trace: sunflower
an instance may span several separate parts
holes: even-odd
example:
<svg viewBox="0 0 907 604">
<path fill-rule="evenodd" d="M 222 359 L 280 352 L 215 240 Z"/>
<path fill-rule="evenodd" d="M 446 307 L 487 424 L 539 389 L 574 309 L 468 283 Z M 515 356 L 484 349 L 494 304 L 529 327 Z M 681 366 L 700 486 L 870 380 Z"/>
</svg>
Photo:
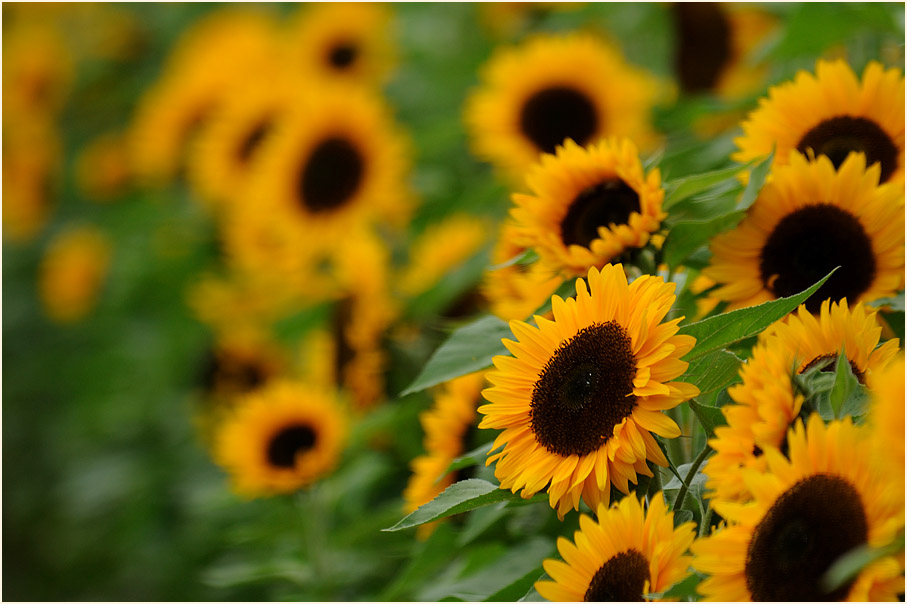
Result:
<svg viewBox="0 0 907 604">
<path fill-rule="evenodd" d="M 382 84 L 396 63 L 395 51 L 390 34 L 391 15 L 386 5 L 371 3 L 325 3 L 309 5 L 300 10 L 286 32 L 286 51 L 290 64 L 307 77 L 375 86 Z"/>
<path fill-rule="evenodd" d="M 533 195 L 515 193 L 512 198 L 516 206 L 511 213 L 529 246 L 536 250 L 543 262 L 567 275 L 583 276 L 590 266 L 600 267 L 621 255 L 626 249 L 643 247 L 667 214 L 661 210 L 664 196 L 658 168 L 645 175 L 635 146 L 629 139 L 620 140 L 612 138 L 584 149 L 569 139 L 558 148 L 555 155 L 544 154 L 525 179 Z"/>
<path fill-rule="evenodd" d="M 475 4 L 478 11 L 478 22 L 493 38 L 513 38 L 522 32 L 527 31 L 548 15 L 557 12 L 576 11 L 588 3 L 585 2 L 480 2 Z"/>
<path fill-rule="evenodd" d="M 891 478 L 898 491 L 904 493 L 905 465 L 905 362 L 903 352 L 884 369 L 868 376 L 868 382 L 873 393 L 873 401 L 870 409 L 869 424 L 872 434 L 873 448 L 879 467 L 891 467 Z"/>
<path fill-rule="evenodd" d="M 278 128 L 282 118 L 292 109 L 304 92 L 304 87 L 298 79 L 285 76 L 277 78 L 267 73 L 242 82 L 242 85 L 231 88 L 230 93 L 210 116 L 194 141 L 188 164 L 188 176 L 193 188 L 205 203 L 214 206 L 232 198 L 235 191 L 241 189 L 251 169 L 251 165 L 266 138 Z"/>
<path fill-rule="evenodd" d="M 662 412 L 698 394 L 698 388 L 682 382 L 669 382 L 682 374 L 689 364 L 679 359 L 695 345 L 695 338 L 677 334 L 679 319 L 660 324 L 675 300 L 673 283 L 665 283 L 658 277 L 643 275 L 628 285 L 622 265 L 607 265 L 600 271 L 593 267 L 588 272 L 588 289 L 583 279 L 577 279 L 575 300 L 552 296 L 553 321 L 535 316 L 538 329 L 515 319 L 509 324 L 518 341 L 502 340 L 514 356 L 496 356 L 488 379 L 495 386 L 482 392 L 490 404 L 478 408 L 485 415 L 479 427 L 501 429 L 492 450 L 505 446 L 502 451 L 488 456 L 488 465 L 497 460 L 495 473 L 502 486 L 529 498 L 548 484 L 549 501 L 561 519 L 569 508 L 578 509 L 581 496 L 594 510 L 600 502 L 609 503 L 610 483 L 626 494 L 629 482 L 637 483 L 637 473 L 651 476 L 646 460 L 664 466 L 668 463 L 650 432 L 672 439 L 680 434 L 678 426 Z"/>
<path fill-rule="evenodd" d="M 430 289 L 442 279 L 444 275 L 472 257 L 484 246 L 488 233 L 487 221 L 467 214 L 454 214 L 435 224 L 429 225 L 412 243 L 409 255 L 410 261 L 397 278 L 401 293 L 408 297 L 413 297 Z"/>
<path fill-rule="evenodd" d="M 822 589 L 821 578 L 835 561 L 853 548 L 867 544 L 872 547 L 889 543 L 896 532 L 904 527 L 903 496 L 886 481 L 884 472 L 872 463 L 866 430 L 853 425 L 849 418 L 825 425 L 817 414 L 811 415 L 805 428 L 801 420 L 788 434 L 789 460 L 773 447 L 766 450 L 767 471 L 748 469 L 740 471 L 752 500 L 746 503 L 714 501 L 714 509 L 728 521 L 728 526 L 692 544 L 694 568 L 711 576 L 698 586 L 707 601 L 840 601 L 895 600 L 905 585 L 900 563 L 892 557 L 884 558 L 864 568 L 854 580 L 831 592 Z"/>
<path fill-rule="evenodd" d="M 464 117 L 469 132 L 474 153 L 503 171 L 515 183 L 521 183 L 525 170 L 538 161 L 539 153 L 552 153 L 568 138 L 583 146 L 591 144 L 606 136 L 628 137 L 645 146 L 654 141 L 649 115 L 658 91 L 655 81 L 647 74 L 626 64 L 618 51 L 591 35 L 578 33 L 567 36 L 537 35 L 520 46 L 498 50 L 481 72 L 482 85 L 467 100 Z"/>
<path fill-rule="evenodd" d="M 215 460 L 231 474 L 233 490 L 238 494 L 247 497 L 265 496 L 294 491 L 315 481 L 332 470 L 339 458 L 346 438 L 346 417 L 330 395 L 316 391 L 299 382 L 279 381 L 258 392 L 249 395 L 240 401 L 234 414 L 219 427 L 216 437 Z"/>
<path fill-rule="evenodd" d="M 380 98 L 362 89 L 325 85 L 311 91 L 287 118 L 283 128 L 261 149 L 260 160 L 240 199 L 234 202 L 250 206 L 270 220 L 284 223 L 296 233 L 295 238 L 307 246 L 335 247 L 338 240 L 346 240 L 350 229 L 363 222 L 384 221 L 398 226 L 404 223 L 411 209 L 411 193 L 405 182 L 409 166 L 408 143 L 393 123 L 386 107 Z"/>
<path fill-rule="evenodd" d="M 59 323 L 70 323 L 78 321 L 88 314 L 94 307 L 107 274 L 111 253 L 111 245 L 104 233 L 95 227 L 84 226 L 71 229 L 53 238 L 41 262 L 39 278 L 39 290 L 44 309 L 49 318 Z"/>
<path fill-rule="evenodd" d="M 483 297 L 488 300 L 493 313 L 504 320 L 525 319 L 545 303 L 565 279 L 558 272 L 537 261 L 529 265 L 517 263 L 485 271 L 480 288 Z M 491 266 L 502 265 L 522 254 L 528 249 L 520 234 L 520 229 L 510 220 L 502 225 L 497 243 L 492 251 Z"/>
<path fill-rule="evenodd" d="M 60 29 L 38 19 L 27 19 L 16 23 L 13 27 L 4 28 L 2 81 L 4 91 L 3 106 L 4 130 L 11 124 L 30 119 L 47 119 L 55 116 L 61 111 L 70 90 L 74 74 L 74 64 Z"/>
<path fill-rule="evenodd" d="M 127 142 L 121 133 L 111 132 L 96 137 L 81 150 L 75 161 L 76 180 L 80 191 L 90 201 L 105 202 L 113 200 L 127 189 L 131 180 L 130 167 L 127 158 Z"/>
<path fill-rule="evenodd" d="M 188 144 L 215 109 L 237 86 L 241 86 L 253 74 L 267 72 L 278 63 L 278 51 L 275 40 L 276 22 L 269 14 L 255 9 L 229 7 L 212 13 L 197 23 L 183 35 L 168 59 L 162 77 L 141 97 L 129 134 L 131 162 L 136 175 L 149 184 L 160 186 L 172 180 L 184 166 Z"/>
<path fill-rule="evenodd" d="M 740 150 L 732 156 L 736 161 L 745 162 L 766 155 L 775 147 L 774 166 L 788 164 L 791 149 L 804 153 L 811 148 L 815 154 L 825 155 L 839 168 L 851 151 L 862 152 L 867 156 L 867 164 L 880 164 L 880 182 L 904 181 L 904 116 L 905 90 L 904 79 L 899 70 L 894 68 L 886 70 L 878 62 L 871 62 L 866 66 L 860 83 L 849 65 L 842 60 L 830 61 L 819 60 L 816 69 L 816 76 L 801 70 L 792 82 L 787 82 L 769 89 L 768 99 L 761 99 L 759 108 L 753 111 L 742 125 L 744 135 L 734 140 Z"/>
<path fill-rule="evenodd" d="M 61 143 L 56 129 L 49 121 L 36 119 L 4 125 L 2 132 L 3 145 L 2 162 L 2 228 L 4 241 L 26 242 L 32 239 L 43 227 L 52 209 L 53 195 L 61 167 Z"/>
<path fill-rule="evenodd" d="M 809 313 L 805 305 L 801 305 L 796 312 L 771 326 L 761 334 L 748 362 L 741 367 L 742 383 L 729 388 L 728 393 L 737 404 L 724 406 L 722 410 L 728 425 L 714 429 L 716 437 L 708 443 L 716 452 L 709 460 L 705 472 L 709 479 L 706 486 L 714 492 L 714 499 L 739 500 L 748 494 L 741 475 L 741 468 L 765 469 L 765 460 L 762 454 L 769 446 L 785 450 L 784 438 L 791 425 L 801 413 L 805 399 L 795 389 L 791 372 L 801 373 L 819 364 L 832 363 L 843 349 L 855 375 L 863 382 L 887 366 L 898 350 L 898 340 L 890 340 L 879 347 L 881 328 L 875 312 L 858 303 L 851 310 L 845 300 L 833 303 L 826 299 L 821 306 L 818 318 Z"/>
<path fill-rule="evenodd" d="M 743 220 L 735 229 L 714 238 L 711 243 L 712 259 L 703 274 L 723 285 L 710 295 L 730 302 L 730 309 L 755 305 L 773 299 L 792 295 L 806 289 L 837 266 L 841 267 L 806 303 L 808 309 L 815 313 L 824 299 L 856 301 L 867 301 L 893 294 L 904 287 L 904 190 L 892 184 L 878 186 L 879 164 L 867 168 L 864 154 L 852 154 L 837 170 L 825 155 L 812 160 L 792 150 L 788 165 L 777 167 Z"/>
<path fill-rule="evenodd" d="M 543 562 L 544 569 L 555 581 L 536 581 L 535 587 L 539 594 L 551 601 L 582 601 L 597 602 L 620 601 L 644 601 L 644 595 L 665 591 L 686 576 L 690 558 L 684 555 L 694 539 L 694 523 L 686 522 L 674 527 L 673 512 L 668 511 L 662 494 L 658 493 L 652 498 L 646 511 L 635 494 L 623 498 L 609 509 L 602 503 L 597 508 L 597 522 L 584 514 L 580 516 L 580 530 L 575 532 L 573 543 L 562 537 L 557 542 L 558 549 L 565 562 L 548 559 Z"/>
<path fill-rule="evenodd" d="M 763 10 L 749 6 L 724 3 L 695 3 L 677 2 L 670 5 L 675 27 L 674 67 L 681 90 L 687 93 L 713 92 L 724 99 L 737 98 L 752 92 L 759 87 L 767 72 L 766 64 L 752 64 L 748 61 L 750 53 L 770 34 L 777 20 Z"/>
<path fill-rule="evenodd" d="M 464 452 L 464 439 L 470 427 L 474 425 L 477 405 L 481 398 L 480 391 L 484 383 L 484 373 L 473 373 L 450 381 L 439 390 L 432 408 L 420 414 L 420 420 L 425 434 L 423 443 L 426 454 L 414 459 L 410 465 L 412 472 L 403 493 L 405 513 L 410 513 L 433 499 L 455 481 L 455 473 L 446 471 L 452 461 Z M 427 537 L 428 530 L 422 530 L 419 537 Z"/>
</svg>

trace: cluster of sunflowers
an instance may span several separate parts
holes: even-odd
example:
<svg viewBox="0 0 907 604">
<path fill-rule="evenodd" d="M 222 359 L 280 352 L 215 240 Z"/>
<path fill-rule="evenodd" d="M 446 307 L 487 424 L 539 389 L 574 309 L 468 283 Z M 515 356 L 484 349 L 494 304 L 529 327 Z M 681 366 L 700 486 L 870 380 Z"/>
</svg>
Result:
<svg viewBox="0 0 907 604">
<path fill-rule="evenodd" d="M 384 406 L 431 403 L 420 415 L 424 453 L 411 460 L 401 522 L 388 530 L 418 527 L 418 540 L 429 540 L 443 519 L 494 505 L 500 510 L 546 501 L 560 520 L 579 515 L 575 538 L 556 540 L 562 560 L 547 559 L 522 590 L 555 602 L 695 598 L 714 600 L 896 600 L 904 591 L 904 415 L 903 294 L 905 283 L 904 76 L 871 60 L 858 76 L 845 58 L 828 59 L 761 94 L 770 69 L 757 53 L 778 25 L 770 13 L 748 6 L 684 3 L 664 8 L 675 29 L 674 80 L 668 82 L 629 62 L 614 41 L 599 31 L 531 32 L 537 15 L 577 9 L 576 4 L 486 5 L 481 12 L 490 35 L 520 40 L 494 50 L 456 114 L 431 117 L 463 124 L 474 157 L 491 165 L 496 184 L 468 207 L 510 195 L 513 204 L 479 213 L 431 206 L 432 190 L 466 175 L 413 168 L 431 149 L 415 150 L 384 90 L 399 62 L 388 5 L 345 3 L 288 7 L 283 16 L 268 8 L 229 7 L 208 11 L 175 41 L 156 80 L 144 90 L 127 130 L 104 135 L 85 149 L 78 162 L 77 185 L 87 198 L 104 202 L 132 188 L 163 199 L 182 186 L 216 236 L 217 261 L 185 291 L 185 303 L 213 337 L 195 417 L 201 439 L 242 497 L 270 497 L 310 488 L 341 465 L 353 432 Z M 47 184 L 60 161 L 53 140 L 72 70 L 54 36 L 20 26 L 4 42 L 4 241 L 24 241 L 38 234 L 51 208 Z M 73 323 L 91 312 L 108 272 L 112 246 L 94 226 L 68 229 L 49 244 L 41 268 L 41 296 L 50 319 Z M 722 100 L 723 111 L 700 116 L 691 128 L 702 141 L 743 128 L 712 171 L 685 170 L 670 154 L 687 143 L 658 133 L 651 116 L 657 109 L 702 93 Z M 85 38 L 85 55 L 130 56 L 133 37 Z M 393 362 L 415 367 L 403 386 L 386 378 Z M 394 434 L 383 434 L 367 446 L 381 449 Z M 452 332 L 429 358 L 434 336 Z M 433 387 L 429 400 L 406 397 Z"/>
</svg>

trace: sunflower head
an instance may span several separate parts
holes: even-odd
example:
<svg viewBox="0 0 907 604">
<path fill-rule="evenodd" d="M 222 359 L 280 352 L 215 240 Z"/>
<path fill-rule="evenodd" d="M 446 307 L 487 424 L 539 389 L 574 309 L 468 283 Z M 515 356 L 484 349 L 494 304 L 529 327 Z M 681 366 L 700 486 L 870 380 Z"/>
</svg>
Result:
<svg viewBox="0 0 907 604">
<path fill-rule="evenodd" d="M 53 320 L 60 323 L 70 323 L 80 320 L 89 313 L 94 306 L 106 277 L 111 255 L 111 244 L 104 233 L 93 227 L 78 227 L 65 232 L 54 239 L 47 250 L 41 264 L 39 279 L 39 289 L 45 312 Z"/>
<path fill-rule="evenodd" d="M 528 246 L 536 250 L 547 265 L 563 271 L 566 275 L 581 276 L 592 266 L 599 268 L 622 254 L 625 250 L 644 246 L 666 215 L 662 210 L 663 194 L 658 168 L 645 175 L 635 145 L 628 139 L 612 139 L 584 148 L 569 140 L 557 148 L 556 155 L 545 154 L 527 177 L 527 183 L 533 194 L 513 194 L 516 207 L 510 212 Z"/>
<path fill-rule="evenodd" d="M 788 164 L 774 169 L 772 179 L 765 185 L 744 219 L 736 228 L 713 239 L 711 265 L 702 272 L 722 285 L 711 295 L 730 302 L 730 309 L 748 306 L 804 291 L 836 267 L 841 267 L 806 303 L 808 311 L 817 312 L 823 300 L 867 301 L 894 294 L 904 287 L 904 193 L 902 185 L 878 184 L 880 167 L 876 163 L 867 168 L 864 154 L 851 154 L 837 169 L 826 155 L 812 159 L 791 150 Z"/>
<path fill-rule="evenodd" d="M 759 108 L 753 111 L 742 125 L 744 135 L 734 140 L 740 150 L 732 157 L 738 161 L 745 162 L 767 154 L 775 147 L 774 166 L 788 164 L 791 149 L 805 154 L 809 148 L 814 154 L 827 156 L 836 167 L 840 167 L 851 152 L 865 153 L 868 165 L 879 164 L 881 182 L 904 182 L 904 118 L 905 86 L 903 76 L 898 68 L 886 69 L 874 60 L 867 65 L 859 82 L 850 66 L 842 60 L 829 61 L 818 60 L 815 75 L 801 70 L 792 81 L 770 88 L 768 98 L 760 101 Z"/>
<path fill-rule="evenodd" d="M 396 63 L 396 53 L 390 34 L 391 13 L 385 5 L 374 3 L 345 2 L 310 4 L 301 9 L 285 35 L 286 51 L 292 65 L 304 76 L 331 81 L 377 86 L 384 82 Z"/>
<path fill-rule="evenodd" d="M 76 177 L 79 188 L 83 195 L 90 200 L 103 202 L 110 201 L 126 190 L 131 179 L 130 167 L 126 156 L 127 146 L 124 136 L 120 133 L 107 133 L 96 138 L 83 148 L 76 159 Z"/>
<path fill-rule="evenodd" d="M 499 50 L 481 72 L 482 85 L 467 100 L 464 118 L 472 140 L 473 151 L 479 157 L 492 163 L 514 182 L 519 184 L 526 169 L 536 162 L 540 153 L 552 153 L 569 138 L 581 145 L 589 145 L 606 136 L 626 136 L 646 145 L 654 140 L 649 115 L 658 91 L 655 81 L 645 73 L 626 64 L 620 54 L 609 45 L 591 35 L 578 33 L 567 36 L 537 35 L 519 46 Z"/>
<path fill-rule="evenodd" d="M 710 477 L 706 487 L 714 491 L 713 499 L 740 500 L 748 495 L 740 473 L 743 468 L 765 469 L 764 451 L 770 447 L 778 448 L 786 455 L 788 448 L 785 438 L 792 423 L 806 411 L 804 398 L 795 386 L 794 376 L 815 367 L 833 368 L 836 359 L 843 349 L 854 373 L 861 382 L 886 367 L 898 350 L 898 340 L 891 340 L 879 346 L 881 328 L 875 314 L 862 304 L 858 304 L 851 310 L 845 301 L 833 303 L 827 300 L 822 303 L 819 315 L 814 317 L 803 304 L 792 314 L 771 326 L 763 332 L 748 361 L 741 368 L 742 382 L 728 389 L 728 393 L 737 404 L 722 407 L 728 426 L 717 427 L 710 445 L 716 453 L 709 459 L 706 474 Z"/>
<path fill-rule="evenodd" d="M 634 493 L 613 504 L 610 509 L 601 503 L 597 509 L 597 522 L 584 514 L 580 518 L 580 531 L 575 532 L 574 543 L 559 537 L 557 545 L 564 562 L 548 559 L 542 565 L 553 581 L 538 581 L 535 586 L 540 595 L 551 601 L 579 601 L 598 602 L 621 601 L 644 601 L 644 595 L 665 591 L 686 576 L 690 558 L 684 555 L 694 538 L 694 523 L 689 522 L 674 526 L 673 512 L 669 512 L 661 493 L 654 494 L 646 511 Z"/>
<path fill-rule="evenodd" d="M 249 395 L 240 401 L 233 415 L 220 425 L 216 437 L 215 460 L 231 474 L 233 488 L 236 493 L 246 497 L 267 496 L 296 490 L 315 481 L 333 469 L 342 451 L 346 436 L 346 419 L 332 396 L 311 389 L 300 383 L 276 382 L 263 390 Z"/>
<path fill-rule="evenodd" d="M 892 487 L 884 470 L 872 462 L 867 430 L 853 425 L 849 418 L 825 425 L 817 414 L 811 415 L 805 428 L 800 420 L 787 436 L 788 458 L 773 446 L 766 450 L 766 468 L 741 470 L 749 494 L 748 503 L 713 502 L 715 509 L 729 524 L 709 537 L 693 543 L 694 568 L 711 576 L 699 585 L 700 593 L 710 600 L 745 601 L 779 601 L 894 600 L 904 586 L 902 565 L 890 556 L 865 567 L 855 578 L 832 592 L 824 588 L 822 580 L 829 568 L 843 555 L 859 546 L 878 547 L 889 543 L 904 525 L 903 494 Z"/>
<path fill-rule="evenodd" d="M 673 284 L 666 284 L 660 278 L 645 275 L 628 284 L 622 265 L 607 265 L 601 270 L 590 268 L 587 282 L 577 279 L 575 299 L 552 298 L 553 322 L 536 315 L 537 328 L 516 320 L 509 323 L 518 341 L 504 340 L 513 357 L 498 356 L 488 380 L 495 385 L 482 393 L 490 403 L 479 408 L 484 417 L 479 428 L 503 429 L 492 449 L 505 448 L 489 456 L 487 463 L 497 462 L 495 473 L 503 486 L 528 498 L 548 485 L 549 501 L 561 517 L 571 508 L 578 509 L 581 497 L 592 507 L 609 500 L 611 483 L 626 494 L 639 473 L 652 476 L 646 460 L 662 465 L 667 463 L 651 433 L 670 438 L 680 435 L 678 426 L 660 411 L 671 408 L 699 393 L 693 385 L 672 381 L 683 373 L 688 364 L 680 360 L 696 343 L 692 337 L 677 334 L 679 319 L 661 323 L 674 301 Z"/>
<path fill-rule="evenodd" d="M 3 194 L 2 213 L 3 241 L 25 242 L 32 239 L 43 227 L 53 207 L 53 196 L 61 163 L 61 142 L 55 126 L 47 119 L 26 121 L 4 126 L 2 132 L 2 190 Z"/>
</svg>

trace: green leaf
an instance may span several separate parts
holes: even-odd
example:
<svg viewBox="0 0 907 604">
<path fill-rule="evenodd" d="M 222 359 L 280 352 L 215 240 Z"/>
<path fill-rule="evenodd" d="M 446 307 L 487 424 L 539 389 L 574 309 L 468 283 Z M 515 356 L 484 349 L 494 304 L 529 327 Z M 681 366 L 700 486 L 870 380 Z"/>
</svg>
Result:
<svg viewBox="0 0 907 604">
<path fill-rule="evenodd" d="M 529 248 L 518 254 L 506 261 L 496 265 L 487 266 L 486 270 L 491 271 L 499 270 L 505 268 L 518 264 L 531 264 L 538 260 L 539 256 L 535 250 Z"/>
<path fill-rule="evenodd" d="M 755 202 L 764 184 L 771 167 L 775 152 L 774 147 L 767 157 L 754 168 L 750 174 L 749 180 L 745 188 L 741 199 L 735 209 L 739 211 L 745 211 Z"/>
<path fill-rule="evenodd" d="M 509 502 L 516 502 L 533 503 L 547 497 L 545 494 L 538 495 L 526 501 L 520 496 L 487 481 L 478 479 L 467 479 L 453 484 L 429 503 L 425 504 L 402 519 L 396 525 L 382 530 L 391 532 L 406 529 L 439 519 L 504 501 Z"/>
<path fill-rule="evenodd" d="M 491 449 L 492 443 L 487 443 L 477 447 L 471 451 L 460 456 L 454 459 L 442 475 L 443 476 L 455 471 L 479 465 L 484 464 L 487 457 Z"/>
<path fill-rule="evenodd" d="M 690 407 L 703 427 L 707 432 L 710 437 L 714 435 L 714 428 L 721 426 L 726 425 L 726 419 L 721 411 L 720 407 L 713 407 L 700 404 L 694 398 L 689 401 Z"/>
<path fill-rule="evenodd" d="M 664 187 L 666 191 L 663 207 L 666 210 L 680 201 L 712 188 L 734 177 L 741 171 L 751 164 L 736 166 L 694 175 L 678 179 L 665 183 Z"/>
<path fill-rule="evenodd" d="M 892 312 L 905 312 L 905 294 L 902 290 L 897 296 L 877 299 L 867 303 L 866 305 Z"/>
<path fill-rule="evenodd" d="M 837 269 L 835 268 L 818 282 L 799 294 L 766 302 L 757 306 L 739 309 L 681 327 L 679 333 L 695 337 L 697 341 L 696 345 L 683 359 L 689 361 L 705 355 L 715 350 L 757 334 L 774 322 L 783 317 L 796 308 L 818 290 Z"/>
<path fill-rule="evenodd" d="M 684 509 L 674 511 L 673 522 L 675 528 L 685 523 L 689 522 L 693 522 L 695 517 L 692 511 Z"/>
<path fill-rule="evenodd" d="M 682 581 L 676 584 L 666 591 L 661 593 L 652 593 L 642 596 L 650 600 L 669 598 L 697 598 L 698 596 L 696 589 L 699 583 L 703 580 L 704 576 L 694 572 Z"/>
<path fill-rule="evenodd" d="M 506 601 L 513 601 L 523 595 L 541 571 L 540 564 L 543 559 L 551 555 L 555 549 L 554 541 L 546 537 L 536 536 L 517 544 L 499 558 L 485 563 L 481 570 L 459 580 L 449 588 L 450 595 L 463 598 L 469 601 L 486 600 L 500 600 L 499 592 L 504 592 Z"/>
<path fill-rule="evenodd" d="M 835 378 L 829 398 L 834 419 L 839 419 L 841 416 L 841 411 L 844 402 L 855 389 L 858 384 L 856 377 L 853 373 L 850 362 L 842 351 L 838 353 L 835 368 Z"/>
<path fill-rule="evenodd" d="M 663 261 L 674 269 L 680 266 L 691 254 L 704 245 L 713 237 L 718 234 L 735 227 L 746 214 L 742 211 L 735 211 L 709 220 L 699 221 L 680 222 L 673 226 L 664 244 L 663 251 Z"/>
<path fill-rule="evenodd" d="M 507 323 L 493 315 L 485 315 L 466 325 L 455 330 L 451 335 L 431 356 L 416 379 L 399 396 L 404 396 L 463 375 L 486 368 L 492 364 L 492 358 L 496 355 L 508 355 L 508 351 L 501 341 L 504 338 L 514 338 Z"/>
<path fill-rule="evenodd" d="M 700 397 L 710 393 L 724 388 L 739 378 L 739 370 L 742 360 L 730 351 L 723 349 L 717 349 L 695 359 L 690 362 L 686 372 L 677 380 L 690 383 L 698 387 L 700 391 Z"/>
<path fill-rule="evenodd" d="M 904 551 L 904 534 L 902 533 L 891 543 L 881 548 L 873 548 L 865 544 L 854 548 L 837 559 L 820 579 L 820 585 L 827 593 L 835 590 L 851 581 L 868 565 L 880 559 Z"/>
<path fill-rule="evenodd" d="M 546 574 L 548 573 L 542 573 L 542 575 L 538 577 L 531 588 L 517 601 L 524 602 L 543 602 L 548 601 L 540 595 L 535 588 L 534 584 L 540 581 L 552 581 L 551 577 Z"/>
</svg>

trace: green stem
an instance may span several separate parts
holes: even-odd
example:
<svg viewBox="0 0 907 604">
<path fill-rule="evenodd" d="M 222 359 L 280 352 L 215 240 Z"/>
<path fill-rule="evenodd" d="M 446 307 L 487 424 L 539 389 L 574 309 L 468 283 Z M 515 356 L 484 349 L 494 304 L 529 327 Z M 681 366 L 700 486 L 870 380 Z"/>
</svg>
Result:
<svg viewBox="0 0 907 604">
<path fill-rule="evenodd" d="M 699 529 L 699 538 L 702 538 L 706 536 L 710 523 L 713 511 L 710 505 L 705 515 L 702 519 Z"/>
<path fill-rule="evenodd" d="M 325 522 L 326 516 L 319 485 L 314 485 L 297 493 L 296 504 L 301 518 L 307 552 L 313 567 L 316 577 L 319 577 L 319 582 L 322 587 L 329 583 L 330 568 L 323 554 L 326 544 Z"/>
<path fill-rule="evenodd" d="M 702 464 L 711 452 L 711 449 L 707 444 L 692 463 L 684 480 L 672 507 L 678 510 L 678 505 L 682 505 L 689 487 L 688 486 Z"/>
</svg>

